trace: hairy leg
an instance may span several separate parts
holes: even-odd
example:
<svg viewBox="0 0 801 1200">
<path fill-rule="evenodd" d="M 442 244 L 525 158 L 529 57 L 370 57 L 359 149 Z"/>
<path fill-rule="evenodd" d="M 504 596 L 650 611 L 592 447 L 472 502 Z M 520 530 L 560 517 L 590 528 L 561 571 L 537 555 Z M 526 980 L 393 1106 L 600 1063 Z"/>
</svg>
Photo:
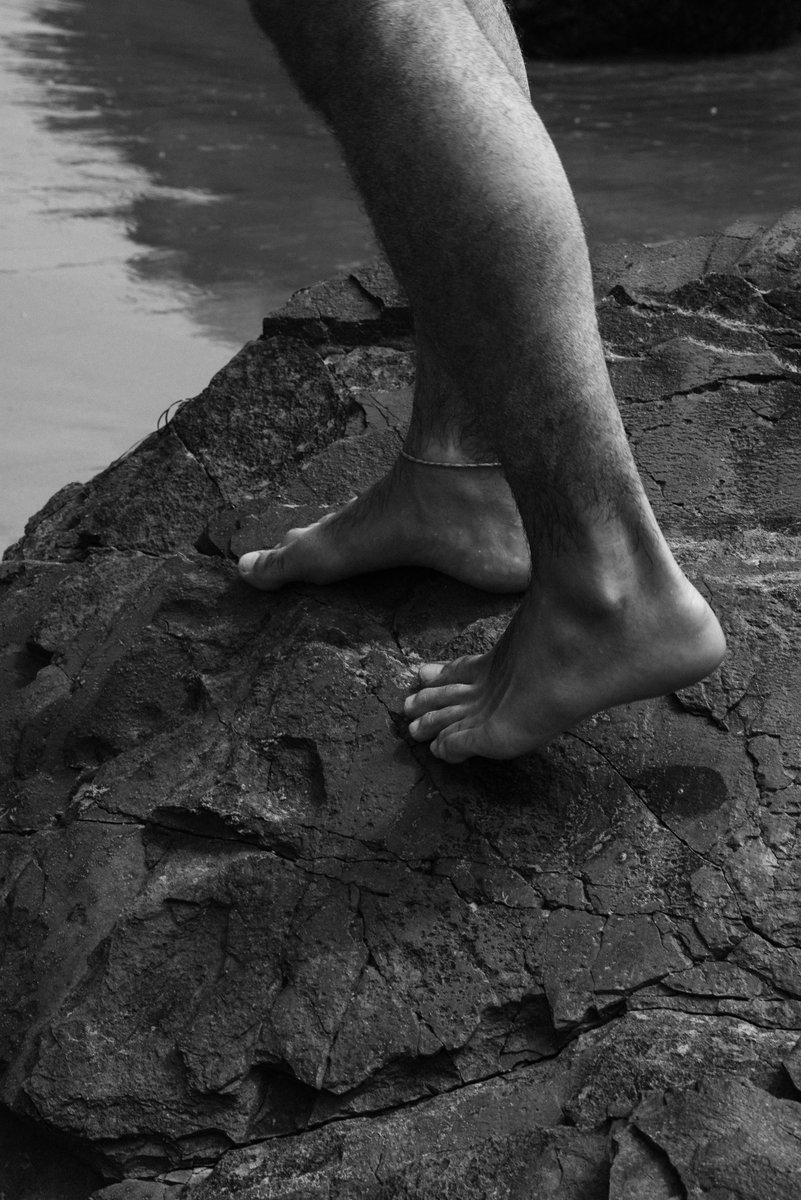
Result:
<svg viewBox="0 0 801 1200">
<path fill-rule="evenodd" d="M 575 204 L 554 148 L 517 82 L 463 0 L 371 0 L 253 0 L 256 8 L 302 89 L 330 120 L 393 266 L 410 297 L 421 329 L 504 466 L 531 548 L 532 584 L 519 612 L 495 650 L 484 656 L 422 671 L 425 687 L 407 702 L 413 737 L 432 740 L 433 752 L 452 762 L 476 753 L 506 758 L 536 747 L 597 709 L 683 687 L 713 670 L 723 655 L 724 639 L 713 613 L 676 564 L 651 512 L 633 461 L 610 385 L 596 323 L 587 251 Z"/>
<path fill-rule="evenodd" d="M 519 513 L 502 470 L 436 469 L 400 458 L 386 477 L 346 506 L 305 527 L 290 529 L 277 547 L 245 554 L 240 561 L 241 576 L 254 586 L 269 591 L 298 580 L 325 584 L 367 571 L 403 565 L 432 567 L 483 590 L 514 593 L 524 591 L 529 577 L 529 552 Z M 478 412 L 440 360 L 419 318 L 416 322 L 416 374 L 413 410 L 404 450 L 414 458 L 432 462 L 476 463 L 497 461 L 497 452 Z M 467 6 L 493 50 L 529 103 L 528 79 L 516 36 L 502 0 L 466 0 Z M 274 37 L 282 16 L 277 6 L 253 3 L 254 14 Z M 306 97 L 326 114 L 324 101 L 314 92 Z"/>
<path fill-rule="evenodd" d="M 501 468 L 443 468 L 416 462 L 497 462 L 497 455 L 456 386 L 418 330 L 414 407 L 403 449 L 413 458 L 399 457 L 387 475 L 348 504 L 308 526 L 289 529 L 276 547 L 243 555 L 238 566 L 244 579 L 259 589 L 271 591 L 298 580 L 319 584 L 335 582 L 364 572 L 402 566 L 434 568 L 472 586 L 491 592 L 518 593 L 526 589 L 530 570 L 528 544 L 512 493 Z"/>
<path fill-rule="evenodd" d="M 413 455 L 438 461 L 492 461 L 498 457 L 482 413 L 466 397 L 445 364 L 437 355 L 433 344 L 426 334 L 424 322 L 418 317 L 416 321 L 416 348 L 417 370 L 413 412 L 404 449 Z M 528 77 L 518 41 L 503 0 L 465 0 L 465 5 L 500 62 L 519 88 L 526 103 L 530 103 Z"/>
</svg>

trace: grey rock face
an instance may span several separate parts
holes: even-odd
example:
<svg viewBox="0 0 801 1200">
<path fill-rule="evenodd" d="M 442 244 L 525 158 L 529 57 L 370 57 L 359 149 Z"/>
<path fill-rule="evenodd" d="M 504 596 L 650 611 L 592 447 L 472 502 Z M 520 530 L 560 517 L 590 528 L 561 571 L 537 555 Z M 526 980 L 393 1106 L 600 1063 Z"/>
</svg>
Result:
<svg viewBox="0 0 801 1200">
<path fill-rule="evenodd" d="M 2 1103 L 92 1162 L 109 1181 L 98 1196 L 206 1200 L 306 1197 L 547 1197 L 556 1200 L 661 1200 L 682 1195 L 783 1196 L 798 1173 L 801 1066 L 801 901 L 798 828 L 801 811 L 801 570 L 801 214 L 765 232 L 743 229 L 666 248 L 610 247 L 597 256 L 598 311 L 621 409 L 655 509 L 685 568 L 715 602 L 731 646 L 721 671 L 691 690 L 596 716 L 541 753 L 510 763 L 441 764 L 407 738 L 401 706 L 419 660 L 488 646 L 515 605 L 416 569 L 265 595 L 238 584 L 231 558 L 347 498 L 382 474 L 397 452 L 409 410 L 412 352 L 407 306 L 381 266 L 302 292 L 161 431 L 88 484 L 65 488 L 35 517 L 1 569 L 3 825 Z"/>
</svg>

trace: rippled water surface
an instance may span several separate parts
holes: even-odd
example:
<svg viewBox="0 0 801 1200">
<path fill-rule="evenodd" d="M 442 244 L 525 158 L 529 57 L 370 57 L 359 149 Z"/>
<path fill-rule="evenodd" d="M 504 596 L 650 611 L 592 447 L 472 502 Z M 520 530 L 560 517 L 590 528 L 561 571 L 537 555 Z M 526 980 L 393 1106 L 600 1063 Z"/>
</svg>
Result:
<svg viewBox="0 0 801 1200">
<path fill-rule="evenodd" d="M 258 333 L 261 315 L 298 287 L 362 260 L 372 252 L 371 236 L 326 132 L 298 101 L 269 49 L 252 30 L 244 0 L 138 0 L 136 5 L 97 0 L 0 0 L 0 173 L 0 287 L 3 345 L 0 546 L 20 535 L 25 518 L 65 481 L 87 478 L 153 427 L 167 404 L 196 392 L 244 341 Z M 591 241 L 624 238 L 655 240 L 719 229 L 742 215 L 765 223 L 801 200 L 801 45 L 777 53 L 700 62 L 534 64 L 531 69 L 534 97 L 557 142 L 577 191 Z"/>
</svg>

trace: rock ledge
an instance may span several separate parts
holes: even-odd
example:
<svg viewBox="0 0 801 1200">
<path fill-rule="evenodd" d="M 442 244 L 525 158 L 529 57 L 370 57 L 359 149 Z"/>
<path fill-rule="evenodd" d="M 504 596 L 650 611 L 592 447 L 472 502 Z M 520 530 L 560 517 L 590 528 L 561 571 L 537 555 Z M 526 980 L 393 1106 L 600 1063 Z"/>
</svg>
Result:
<svg viewBox="0 0 801 1200">
<path fill-rule="evenodd" d="M 0 574 L 3 820 L 2 1099 L 10 1127 L 39 1130 L 101 1175 L 77 1167 L 68 1200 L 146 1200 L 547 1196 L 551 1200 L 652 1200 L 716 1194 L 751 1200 L 793 1195 L 801 1169 L 801 905 L 798 844 L 801 782 L 801 213 L 768 230 L 734 227 L 721 236 L 655 248 L 611 246 L 596 254 L 599 317 L 626 426 L 657 513 L 687 570 L 712 599 L 726 626 L 731 653 L 706 683 L 673 696 L 600 714 L 542 753 L 508 764 L 442 765 L 406 737 L 401 704 L 418 660 L 487 646 L 514 606 L 423 570 L 392 571 L 329 588 L 298 587 L 267 597 L 238 585 L 231 558 L 364 488 L 394 459 L 409 412 L 412 352 L 408 307 L 381 264 L 300 293 L 164 428 L 86 485 L 69 485 L 32 519 Z M 18 1186 L 19 1200 L 67 1200 L 43 1181 Z"/>
</svg>

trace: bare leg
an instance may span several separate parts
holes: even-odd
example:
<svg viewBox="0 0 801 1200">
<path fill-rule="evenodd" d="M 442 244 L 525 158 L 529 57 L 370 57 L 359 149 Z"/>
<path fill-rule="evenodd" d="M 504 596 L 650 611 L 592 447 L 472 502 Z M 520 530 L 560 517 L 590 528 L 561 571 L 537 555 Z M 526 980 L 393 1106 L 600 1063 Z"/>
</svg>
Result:
<svg viewBox="0 0 801 1200">
<path fill-rule="evenodd" d="M 632 458 L 607 376 L 595 316 L 586 246 L 571 192 L 550 140 L 510 72 L 462 0 L 326 0 L 257 0 L 256 9 L 304 91 L 327 116 L 336 131 L 384 246 L 411 299 L 419 325 L 499 456 L 520 512 L 531 550 L 532 583 L 518 613 L 493 652 L 420 672 L 426 686 L 407 702 L 412 734 L 449 762 L 474 754 L 508 757 L 527 752 L 600 708 L 678 689 L 704 676 L 719 663 L 726 645 L 714 615 L 677 566 L 651 512 Z"/>
<path fill-rule="evenodd" d="M 403 565 L 431 567 L 484 590 L 512 593 L 525 591 L 529 576 L 529 549 L 518 511 L 502 470 L 439 470 L 399 458 L 388 476 L 351 503 L 310 526 L 290 529 L 277 547 L 245 555 L 240 561 L 241 576 L 253 586 L 269 591 L 298 580 L 322 585 L 368 571 Z M 403 448 L 413 457 L 433 462 L 497 462 L 497 453 L 477 413 L 440 360 L 418 320 L 416 331 L 416 375 L 413 414 Z M 467 0 L 469 9 L 500 60 L 530 103 L 527 75 L 517 39 L 503 4 L 495 0 Z M 269 9 L 269 32 L 274 35 L 280 6 L 253 4 L 256 12 Z"/>
<path fill-rule="evenodd" d="M 528 545 L 513 496 L 501 468 L 450 469 L 427 466 L 399 457 L 386 477 L 350 503 L 309 526 L 290 529 L 277 547 L 241 557 L 240 572 L 248 583 L 268 591 L 298 580 L 324 585 L 368 571 L 407 565 L 434 568 L 482 590 L 505 593 L 524 592 L 530 573 Z M 414 409 L 404 447 L 410 455 L 427 461 L 484 462 L 498 459 L 494 448 L 481 433 L 459 393 L 419 334 Z"/>
</svg>

